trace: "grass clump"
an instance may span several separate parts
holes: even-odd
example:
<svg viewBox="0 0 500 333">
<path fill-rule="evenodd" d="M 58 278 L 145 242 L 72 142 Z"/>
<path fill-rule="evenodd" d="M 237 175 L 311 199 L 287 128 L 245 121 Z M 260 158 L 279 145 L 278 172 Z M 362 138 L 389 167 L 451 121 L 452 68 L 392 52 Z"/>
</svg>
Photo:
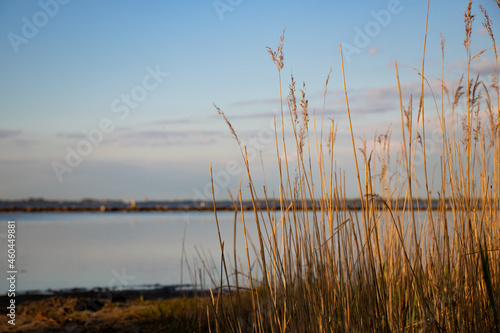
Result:
<svg viewBox="0 0 500 333">
<path fill-rule="evenodd" d="M 252 218 L 243 213 L 241 185 L 235 200 L 235 211 L 241 222 L 246 250 L 243 262 L 231 261 L 225 256 L 224 241 L 220 238 L 222 258 L 218 272 L 219 292 L 213 291 L 207 311 L 212 332 L 329 332 L 400 331 L 499 331 L 500 281 L 500 121 L 497 52 L 489 16 L 483 8 L 484 26 L 491 38 L 496 62 L 496 71 L 490 85 L 471 75 L 470 64 L 485 51 L 474 54 L 471 50 L 471 33 L 474 20 L 470 2 L 464 15 L 465 27 L 466 72 L 455 89 L 449 88 L 444 79 L 444 38 L 442 38 L 443 68 L 441 75 L 441 106 L 433 99 L 441 140 L 439 144 L 441 156 L 435 168 L 438 184 L 430 182 L 426 146 L 426 117 L 429 112 L 424 101 L 424 88 L 432 89 L 425 75 L 425 42 L 420 73 L 421 86 L 418 104 L 413 97 L 404 104 L 397 63 L 393 63 L 399 92 L 401 152 L 395 167 L 390 162 L 391 131 L 375 136 L 371 153 L 366 138 L 359 147 L 355 143 L 343 63 L 342 75 L 360 203 L 359 211 L 350 210 L 346 201 L 345 171 L 336 166 L 334 152 L 337 124 L 330 118 L 328 130 L 323 133 L 324 117 L 318 129 L 315 117 L 310 115 L 304 87 L 297 92 L 292 75 L 286 106 L 282 99 L 283 35 L 276 51 L 268 50 L 278 70 L 281 106 L 281 117 L 275 121 L 275 138 L 279 185 L 272 196 L 265 185 L 260 190 L 253 182 L 246 150 L 226 115 L 218 109 L 237 141 L 247 173 L 247 190 L 253 204 Z M 256 223 L 257 237 L 254 243 L 247 231 L 248 223 Z M 286 140 L 285 121 L 291 125 L 292 143 Z M 421 210 L 413 203 L 423 197 L 427 207 Z M 271 209 L 279 201 L 279 210 Z M 296 160 L 288 158 L 296 152 Z"/>
</svg>

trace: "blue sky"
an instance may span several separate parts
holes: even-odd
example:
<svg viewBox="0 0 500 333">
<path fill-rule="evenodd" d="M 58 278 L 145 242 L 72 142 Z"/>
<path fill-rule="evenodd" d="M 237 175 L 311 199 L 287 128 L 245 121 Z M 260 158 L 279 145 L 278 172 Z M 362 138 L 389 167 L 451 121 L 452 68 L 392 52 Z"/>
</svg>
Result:
<svg viewBox="0 0 500 333">
<path fill-rule="evenodd" d="M 266 180 L 271 188 L 275 183 L 276 158 L 273 144 L 262 138 L 268 133 L 273 116 L 279 113 L 279 94 L 276 68 L 264 47 L 276 48 L 282 31 L 286 27 L 284 48 L 285 58 L 282 87 L 286 92 L 292 72 L 299 86 L 304 80 L 311 110 L 321 113 L 323 84 L 331 67 L 332 72 L 326 106 L 327 116 L 334 118 L 340 128 L 335 151 L 339 167 L 352 171 L 353 159 L 349 144 L 340 68 L 339 44 L 343 43 L 344 53 L 357 46 L 359 52 L 344 56 L 354 129 L 359 136 L 371 137 L 375 131 L 384 132 L 390 123 L 396 132 L 399 125 L 399 111 L 395 91 L 394 59 L 398 62 L 406 97 L 418 94 L 419 80 L 414 68 L 420 68 L 427 1 L 406 0 L 372 1 L 266 1 L 232 0 L 208 1 L 99 1 L 59 0 L 23 1 L 5 0 L 0 3 L 0 199 L 43 197 L 50 199 L 110 198 L 119 199 L 202 199 L 210 180 L 209 165 L 219 175 L 218 198 L 227 198 L 226 188 L 234 191 L 240 180 L 245 180 L 237 148 L 223 120 L 217 115 L 213 102 L 225 112 L 242 140 L 252 142 L 265 158 Z M 465 56 L 463 14 L 468 0 L 431 1 L 427 47 L 426 75 L 435 88 L 441 73 L 440 32 L 446 39 L 446 79 L 455 85 L 462 72 Z M 493 0 L 474 2 L 473 51 L 489 48 L 474 64 L 473 70 L 487 79 L 493 69 L 493 54 L 490 41 L 481 24 L 483 19 L 478 7 L 483 4 L 493 21 L 493 30 L 499 32 L 500 14 Z M 358 30 L 375 29 L 360 45 Z M 357 189 L 348 174 L 348 196 L 355 196 Z M 261 168 L 256 157 L 257 175 Z"/>
</svg>

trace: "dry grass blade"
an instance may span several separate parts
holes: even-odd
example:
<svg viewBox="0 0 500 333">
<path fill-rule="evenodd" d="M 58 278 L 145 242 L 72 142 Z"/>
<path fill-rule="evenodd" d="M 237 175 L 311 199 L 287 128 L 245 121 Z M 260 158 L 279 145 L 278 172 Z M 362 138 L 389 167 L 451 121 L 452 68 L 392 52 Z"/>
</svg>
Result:
<svg viewBox="0 0 500 333">
<path fill-rule="evenodd" d="M 277 51 L 273 51 L 269 46 L 267 48 L 268 52 L 271 56 L 272 61 L 274 62 L 277 67 L 279 71 L 283 68 L 284 64 L 283 46 L 285 30 L 284 28 L 281 38 L 280 36 L 280 42 L 276 50 Z"/>
<path fill-rule="evenodd" d="M 304 83 L 297 101 L 295 79 L 292 75 L 287 98 L 292 146 L 288 149 L 298 153 L 294 162 L 295 174 L 289 171 L 285 118 L 281 107 L 281 132 L 275 127 L 278 187 L 273 198 L 267 184 L 263 186 L 263 198 L 259 198 L 251 173 L 247 151 L 243 150 L 233 127 L 222 111 L 216 107 L 240 147 L 248 178 L 248 188 L 256 230 L 253 236 L 259 241 L 253 244 L 246 224 L 251 215 L 245 213 L 241 186 L 235 204 L 242 223 L 247 268 L 235 269 L 237 288 L 231 287 L 232 295 L 213 293 L 207 312 L 211 323 L 207 330 L 218 332 L 388 332 L 397 331 L 451 332 L 499 331 L 500 277 L 500 148 L 498 142 L 500 127 L 500 109 L 496 115 L 492 88 L 499 96 L 498 85 L 486 85 L 478 76 L 471 78 L 470 61 L 483 56 L 484 50 L 473 56 L 471 49 L 474 16 L 470 0 L 464 15 L 467 70 L 458 82 L 445 84 L 445 40 L 441 34 L 441 106 L 424 74 L 426 34 L 420 74 L 420 91 L 412 92 L 404 105 L 397 63 L 394 61 L 400 108 L 401 148 L 394 163 L 390 129 L 373 137 L 373 143 L 365 139 L 356 147 L 351 115 L 342 50 L 340 45 L 342 77 L 354 167 L 349 171 L 338 168 L 333 151 L 339 120 L 330 119 L 323 138 L 323 122 L 330 71 L 326 79 L 321 126 L 317 131 L 314 113 L 310 114 Z M 441 152 L 432 175 L 427 176 L 427 163 L 434 163 L 426 150 L 427 115 L 424 82 L 431 93 L 437 113 L 438 135 L 433 138 L 434 152 Z M 231 285 L 224 253 L 216 273 L 209 274 L 210 279 L 222 289 L 222 281 Z M 276 51 L 267 49 L 278 69 L 281 101 L 281 71 L 283 67 L 283 33 Z M 347 175 L 357 179 L 359 198 L 353 202 L 346 197 Z M 495 46 L 490 17 L 482 7 L 485 18 L 484 25 Z M 419 100 L 418 110 L 413 110 L 413 96 Z M 220 249 L 224 252 L 224 242 L 220 238 Z M 314 130 L 309 132 L 310 120 Z M 434 185 L 434 171 L 438 182 Z M 249 251 L 253 247 L 254 258 Z"/>
</svg>

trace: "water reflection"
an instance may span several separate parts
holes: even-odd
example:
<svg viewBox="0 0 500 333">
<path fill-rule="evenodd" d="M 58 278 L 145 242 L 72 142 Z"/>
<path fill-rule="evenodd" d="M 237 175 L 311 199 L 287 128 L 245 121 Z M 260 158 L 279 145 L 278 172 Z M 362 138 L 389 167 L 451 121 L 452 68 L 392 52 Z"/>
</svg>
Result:
<svg viewBox="0 0 500 333">
<path fill-rule="evenodd" d="M 184 229 L 186 228 L 185 251 L 186 258 L 194 258 L 196 246 L 218 255 L 219 246 L 213 213 L 206 212 L 178 213 L 76 213 L 4 214 L 1 219 L 0 232 L 6 233 L 8 220 L 17 220 L 17 263 L 19 273 L 17 287 L 18 291 L 57 289 L 80 287 L 90 288 L 97 287 L 127 288 L 147 284 L 158 284 L 168 285 L 180 283 L 181 259 Z M 222 228 L 223 236 L 232 240 L 233 213 L 221 213 L 219 217 L 221 225 L 230 226 Z M 3 295 L 7 289 L 7 282 L 3 278 L 0 282 L 0 289 Z M 3 240 L 0 244 L 1 253 L 7 253 L 7 243 Z M 2 260 L 2 271 L 4 269 L 7 258 Z M 189 282 L 185 272 L 184 282 Z"/>
<path fill-rule="evenodd" d="M 0 233 L 6 233 L 8 220 L 17 220 L 17 254 L 18 276 L 17 291 L 104 287 L 115 289 L 131 288 L 157 284 L 166 285 L 175 285 L 181 283 L 191 283 L 189 270 L 197 275 L 207 265 L 213 264 L 215 273 L 220 274 L 220 247 L 213 212 L 193 212 L 83 213 L 62 213 L 0 214 Z M 233 265 L 234 212 L 219 212 L 218 216 L 227 260 Z M 245 243 L 242 233 L 241 221 L 238 216 L 236 249 L 238 256 L 246 267 Z M 246 228 L 253 242 L 257 247 L 258 240 L 253 216 L 253 212 L 246 212 Z M 417 213 L 420 227 L 425 226 L 426 212 Z M 4 294 L 8 286 L 6 279 L 0 279 L 0 293 Z M 0 238 L 1 253 L 7 254 L 7 244 L 4 238 Z M 351 212 L 355 225 L 360 213 Z M 5 256 L 0 267 L 3 272 L 7 261 Z M 256 257 L 249 243 L 251 260 Z M 206 254 L 204 261 L 200 260 L 199 254 Z M 206 286 L 210 286 L 210 280 L 205 276 Z M 185 259 L 183 267 L 180 260 L 184 257 L 189 265 L 189 269 Z M 405 226 L 407 220 L 404 216 L 401 220 Z M 390 223 L 390 219 L 383 222 L 384 215 L 380 223 Z M 309 212 L 309 221 L 313 221 Z M 282 237 L 277 235 L 278 240 Z"/>
</svg>

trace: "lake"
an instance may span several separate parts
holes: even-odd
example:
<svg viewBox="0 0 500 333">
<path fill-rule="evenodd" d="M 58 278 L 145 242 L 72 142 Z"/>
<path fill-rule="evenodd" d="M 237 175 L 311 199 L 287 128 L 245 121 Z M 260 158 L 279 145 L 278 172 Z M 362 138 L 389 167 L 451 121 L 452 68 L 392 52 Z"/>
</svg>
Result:
<svg viewBox="0 0 500 333">
<path fill-rule="evenodd" d="M 16 221 L 16 261 L 17 275 L 16 288 L 18 292 L 56 290 L 76 288 L 93 288 L 128 289 L 152 287 L 157 284 L 164 286 L 187 284 L 200 281 L 198 273 L 205 271 L 204 264 L 213 268 L 215 281 L 220 273 L 220 246 L 213 212 L 205 211 L 179 211 L 175 212 L 90 212 L 64 213 L 0 213 L 0 294 L 5 294 L 8 289 L 8 281 L 3 277 L 7 270 L 7 221 L 12 220 Z M 234 211 L 217 212 L 228 265 L 233 265 Z M 238 215 L 237 226 L 237 256 L 246 264 L 245 243 L 243 237 L 240 217 Z M 247 230 L 255 245 L 259 245 L 253 212 L 249 211 L 245 213 Z M 212 287 L 209 276 L 201 274 L 204 281 L 203 287 Z M 425 219 L 425 210 L 419 213 L 420 225 Z M 190 272 L 196 272 L 196 281 L 191 280 Z M 255 258 L 255 254 L 250 250 L 250 259 Z"/>
<path fill-rule="evenodd" d="M 167 213 L 149 212 L 137 213 L 10 213 L 0 214 L 0 265 L 3 277 L 7 271 L 7 221 L 16 220 L 16 239 L 17 291 L 22 292 L 37 290 L 104 287 L 121 289 L 142 287 L 146 285 L 175 285 L 181 283 L 181 263 L 184 233 L 185 237 L 184 245 L 186 256 L 192 264 L 194 258 L 198 257 L 196 249 L 201 253 L 211 254 L 217 263 L 220 255 L 218 236 L 213 212 L 171 212 Z M 232 246 L 234 212 L 222 212 L 218 214 L 223 238 L 227 246 Z M 0 281 L 0 293 L 5 294 L 8 287 L 7 279 L 3 278 Z M 185 264 L 183 270 L 183 283 L 190 283 L 189 275 Z M 244 251 L 244 244 L 238 244 L 239 251 Z"/>
</svg>

